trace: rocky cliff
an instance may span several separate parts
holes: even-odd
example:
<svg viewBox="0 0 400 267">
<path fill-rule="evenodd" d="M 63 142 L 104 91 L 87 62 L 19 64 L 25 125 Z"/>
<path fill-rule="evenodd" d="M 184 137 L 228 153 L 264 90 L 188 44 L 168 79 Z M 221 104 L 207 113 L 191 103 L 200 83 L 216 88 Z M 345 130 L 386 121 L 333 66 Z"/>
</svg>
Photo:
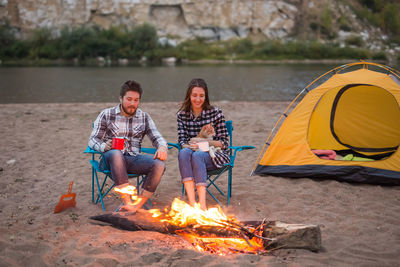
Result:
<svg viewBox="0 0 400 267">
<path fill-rule="evenodd" d="M 284 1 L 274 0 L 0 0 L 0 20 L 4 21 L 8 20 L 9 24 L 18 29 L 22 37 L 26 37 L 35 29 L 44 27 L 58 30 L 66 26 L 72 27 L 86 25 L 92 26 L 96 25 L 106 29 L 112 26 L 123 25 L 130 27 L 146 22 L 153 24 L 157 29 L 160 36 L 167 36 L 177 39 L 188 39 L 196 36 L 211 40 L 225 40 L 237 37 L 247 37 L 255 39 L 288 39 L 293 37 L 306 39 L 310 38 L 335 39 L 342 41 L 350 35 L 356 35 L 363 39 L 366 44 L 373 48 L 381 49 L 382 33 L 377 29 L 358 21 L 345 1 L 315 0 L 288 0 Z"/>
</svg>

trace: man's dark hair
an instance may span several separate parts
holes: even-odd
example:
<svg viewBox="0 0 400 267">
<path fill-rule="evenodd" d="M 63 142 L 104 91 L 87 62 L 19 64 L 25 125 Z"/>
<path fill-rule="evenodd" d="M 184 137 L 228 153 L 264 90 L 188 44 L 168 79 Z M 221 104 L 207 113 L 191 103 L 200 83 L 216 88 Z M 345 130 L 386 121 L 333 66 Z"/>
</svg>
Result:
<svg viewBox="0 0 400 267">
<path fill-rule="evenodd" d="M 140 84 L 133 80 L 128 80 L 121 86 L 120 95 L 122 99 L 128 91 L 134 91 L 139 93 L 140 99 L 143 91 Z"/>
</svg>

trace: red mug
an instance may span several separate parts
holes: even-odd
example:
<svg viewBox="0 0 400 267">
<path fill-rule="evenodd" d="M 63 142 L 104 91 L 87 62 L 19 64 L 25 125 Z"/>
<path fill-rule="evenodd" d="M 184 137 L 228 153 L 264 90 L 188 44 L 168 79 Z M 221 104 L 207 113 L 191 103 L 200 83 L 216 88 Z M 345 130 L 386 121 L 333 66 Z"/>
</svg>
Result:
<svg viewBox="0 0 400 267">
<path fill-rule="evenodd" d="M 112 149 L 114 149 L 123 150 L 124 146 L 124 143 L 125 139 L 121 137 L 113 137 L 112 140 Z"/>
</svg>

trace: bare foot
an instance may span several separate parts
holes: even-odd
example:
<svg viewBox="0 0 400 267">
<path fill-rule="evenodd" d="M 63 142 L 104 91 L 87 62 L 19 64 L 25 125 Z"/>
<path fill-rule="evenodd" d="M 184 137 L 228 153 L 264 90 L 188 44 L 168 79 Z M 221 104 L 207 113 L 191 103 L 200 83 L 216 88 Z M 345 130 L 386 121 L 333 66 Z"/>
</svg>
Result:
<svg viewBox="0 0 400 267">
<path fill-rule="evenodd" d="M 129 205 L 124 205 L 120 207 L 119 212 L 128 212 L 132 214 L 136 213 L 138 210 L 137 206 L 133 205 L 131 205 L 127 204 Z"/>
</svg>

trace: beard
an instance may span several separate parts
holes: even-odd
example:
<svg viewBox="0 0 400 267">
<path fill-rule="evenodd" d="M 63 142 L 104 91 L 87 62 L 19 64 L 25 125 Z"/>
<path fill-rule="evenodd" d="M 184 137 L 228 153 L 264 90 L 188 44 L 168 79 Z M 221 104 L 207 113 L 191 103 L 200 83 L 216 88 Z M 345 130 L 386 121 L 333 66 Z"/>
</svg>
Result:
<svg viewBox="0 0 400 267">
<path fill-rule="evenodd" d="M 125 106 L 121 104 L 121 106 L 125 114 L 129 115 L 127 116 L 132 116 L 135 112 L 137 108 L 138 107 L 132 106 L 125 107 Z M 130 111 L 129 113 L 128 109 L 132 109 L 131 113 Z"/>
</svg>

